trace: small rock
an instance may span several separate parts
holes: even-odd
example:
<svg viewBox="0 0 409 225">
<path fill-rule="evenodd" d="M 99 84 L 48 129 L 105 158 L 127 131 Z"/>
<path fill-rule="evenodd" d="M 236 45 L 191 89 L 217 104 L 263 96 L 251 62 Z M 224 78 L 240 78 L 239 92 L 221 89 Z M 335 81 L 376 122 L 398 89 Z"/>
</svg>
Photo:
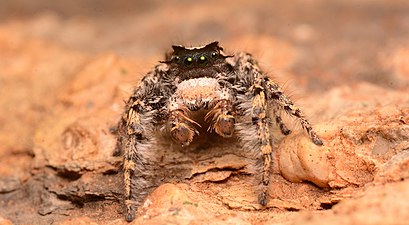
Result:
<svg viewBox="0 0 409 225">
<path fill-rule="evenodd" d="M 0 194 L 2 193 L 6 193 L 11 192 L 16 190 L 21 187 L 21 182 L 19 178 L 15 176 L 10 176 L 12 177 L 6 177 L 0 178 Z"/>
<path fill-rule="evenodd" d="M 329 187 L 330 178 L 330 174 L 333 169 L 328 159 L 327 150 L 326 146 L 317 146 L 303 133 L 292 135 L 282 141 L 280 145 L 279 164 L 280 171 L 285 178 L 293 182 L 309 181 L 321 187 Z"/>
<path fill-rule="evenodd" d="M 376 174 L 374 182 L 378 182 L 382 183 L 389 182 L 394 182 L 409 178 L 409 151 L 407 150 L 405 151 L 399 152 L 399 153 L 395 155 L 383 165 L 381 166 L 379 172 Z"/>
<path fill-rule="evenodd" d="M 58 199 L 56 195 L 47 192 L 43 192 L 40 197 L 41 201 L 41 204 L 38 210 L 38 213 L 43 216 L 50 214 L 58 210 L 60 214 L 65 214 L 62 212 L 76 208 L 72 204 L 71 202 Z"/>
</svg>

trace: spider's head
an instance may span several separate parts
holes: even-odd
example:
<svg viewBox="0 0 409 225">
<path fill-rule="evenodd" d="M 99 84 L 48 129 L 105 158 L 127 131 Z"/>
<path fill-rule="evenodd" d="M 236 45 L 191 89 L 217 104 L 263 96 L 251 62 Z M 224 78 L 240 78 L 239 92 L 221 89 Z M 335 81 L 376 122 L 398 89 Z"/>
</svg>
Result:
<svg viewBox="0 0 409 225">
<path fill-rule="evenodd" d="M 202 47 L 198 47 L 190 48 L 178 45 L 172 45 L 173 51 L 167 58 L 164 62 L 181 70 L 191 70 L 209 68 L 216 66 L 223 62 L 228 56 L 224 56 L 222 52 L 223 48 L 219 46 L 219 42 L 215 41 Z"/>
</svg>

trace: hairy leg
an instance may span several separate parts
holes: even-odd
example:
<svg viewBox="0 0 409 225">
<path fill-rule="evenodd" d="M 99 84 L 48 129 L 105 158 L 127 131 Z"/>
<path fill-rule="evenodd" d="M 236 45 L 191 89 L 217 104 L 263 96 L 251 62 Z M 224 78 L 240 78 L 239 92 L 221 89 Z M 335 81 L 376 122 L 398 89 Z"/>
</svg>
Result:
<svg viewBox="0 0 409 225">
<path fill-rule="evenodd" d="M 263 79 L 262 73 L 256 62 L 249 53 L 239 53 L 234 57 L 233 66 L 235 66 L 237 73 L 237 82 L 239 84 L 234 87 L 245 96 L 241 107 L 246 115 L 251 117 L 251 123 L 255 130 L 256 137 L 245 137 L 252 132 L 252 128 L 246 128 L 247 127 L 240 128 L 241 139 L 248 142 L 243 144 L 248 147 L 252 148 L 255 146 L 260 153 L 261 162 L 262 162 L 260 186 L 258 200 L 260 204 L 264 206 L 267 205 L 268 195 L 268 186 L 270 181 L 272 157 L 273 146 L 270 129 L 270 120 L 268 110 L 267 98 L 266 93 L 262 85 Z M 251 105 L 247 105 L 248 99 L 251 99 Z M 248 129 L 248 131 L 243 130 Z"/>
<path fill-rule="evenodd" d="M 259 194 L 259 202 L 262 206 L 267 204 L 268 192 L 267 192 L 270 176 L 270 170 L 272 158 L 272 150 L 273 152 L 272 140 L 269 128 L 269 123 L 267 103 L 273 103 L 271 110 L 283 110 L 298 119 L 302 126 L 307 132 L 314 143 L 321 146 L 323 143 L 316 133 L 313 131 L 311 126 L 303 114 L 283 93 L 278 85 L 264 75 L 251 55 L 246 53 L 238 53 L 234 58 L 231 65 L 234 66 L 237 72 L 235 82 L 238 84 L 234 86 L 240 94 L 240 92 L 247 96 L 252 96 L 252 108 L 251 112 L 253 123 L 257 128 L 257 137 L 263 163 L 261 183 L 261 190 Z M 289 134 L 291 131 L 286 127 L 278 113 L 274 113 L 276 122 L 284 135 Z M 244 107 L 245 111 L 249 107 Z"/>
<path fill-rule="evenodd" d="M 194 135 L 198 135 L 198 131 L 191 125 L 194 124 L 199 125 L 194 121 L 187 117 L 183 111 L 181 110 L 176 110 L 171 112 L 170 111 L 170 116 L 168 122 L 170 126 L 170 133 L 172 138 L 183 146 L 186 146 L 190 144 L 193 140 Z"/>
<path fill-rule="evenodd" d="M 304 129 L 306 130 L 314 144 L 319 145 L 323 145 L 322 141 L 312 128 L 312 127 L 300 109 L 284 94 L 279 86 L 269 78 L 265 78 L 263 82 L 268 94 L 267 93 L 267 98 L 272 100 L 279 105 L 279 107 L 285 111 L 290 115 L 296 117 L 299 122 Z"/>
<path fill-rule="evenodd" d="M 137 160 L 137 147 L 136 149 L 137 138 L 134 136 L 128 138 L 125 144 L 124 171 L 124 179 L 125 191 L 124 195 L 125 199 L 125 208 L 126 206 L 125 218 L 128 222 L 133 221 L 135 217 L 137 201 L 136 200 L 134 191 L 137 191 L 133 178 L 135 174 Z"/>
<path fill-rule="evenodd" d="M 238 81 L 240 82 L 240 86 L 247 86 L 249 87 L 254 84 L 261 85 L 263 90 L 265 90 L 266 98 L 273 101 L 277 104 L 279 108 L 285 111 L 290 115 L 296 117 L 299 122 L 309 135 L 312 141 L 317 145 L 323 145 L 323 142 L 313 130 L 310 124 L 303 114 L 299 108 L 295 106 L 293 102 L 284 94 L 279 85 L 274 82 L 269 78 L 264 76 L 257 64 L 250 54 L 246 53 L 240 53 L 235 56 L 233 60 L 233 64 L 238 72 Z M 281 118 L 278 118 L 278 125 L 281 126 Z"/>
<path fill-rule="evenodd" d="M 287 135 L 291 133 L 291 129 L 290 131 L 284 123 L 277 109 L 275 109 L 274 108 L 273 113 L 275 117 L 275 121 L 277 125 L 278 125 L 280 129 L 282 134 Z"/>
<path fill-rule="evenodd" d="M 124 150 L 124 164 L 123 168 L 124 172 L 124 181 L 125 191 L 124 195 L 126 212 L 125 213 L 125 218 L 128 222 L 132 221 L 135 217 L 138 193 L 141 189 L 141 187 L 138 188 L 134 178 L 140 167 L 142 163 L 142 157 L 138 146 L 141 142 L 143 138 L 143 129 L 141 121 L 141 114 L 137 111 L 140 111 L 142 105 L 142 101 L 136 100 L 129 108 L 128 113 L 123 115 L 123 120 L 119 123 L 120 130 L 124 133 L 119 138 L 120 147 Z"/>
<path fill-rule="evenodd" d="M 118 135 L 117 146 L 117 150 L 115 154 L 123 154 L 124 160 L 123 168 L 124 184 L 124 201 L 126 210 L 125 215 L 125 219 L 129 222 L 134 220 L 137 207 L 141 200 L 148 194 L 149 184 L 144 177 L 148 167 L 146 158 L 146 154 L 149 153 L 149 145 L 151 140 L 147 136 L 147 131 L 154 122 L 153 115 L 160 117 L 159 109 L 162 107 L 161 102 L 166 102 L 167 96 L 172 88 L 163 84 L 165 81 L 161 79 L 166 76 L 168 68 L 166 64 L 159 64 L 143 78 L 139 87 L 135 89 L 133 93 L 128 100 L 122 117 L 118 124 L 116 131 Z"/>
<path fill-rule="evenodd" d="M 260 204 L 264 206 L 267 204 L 268 192 L 268 187 L 270 178 L 270 174 L 272 159 L 272 152 L 273 150 L 272 141 L 269 124 L 269 120 L 267 110 L 267 105 L 265 96 L 264 92 L 260 90 L 254 97 L 252 103 L 252 119 L 253 123 L 257 128 L 257 137 L 261 154 L 262 162 L 262 167 L 261 188 L 258 199 Z"/>
</svg>

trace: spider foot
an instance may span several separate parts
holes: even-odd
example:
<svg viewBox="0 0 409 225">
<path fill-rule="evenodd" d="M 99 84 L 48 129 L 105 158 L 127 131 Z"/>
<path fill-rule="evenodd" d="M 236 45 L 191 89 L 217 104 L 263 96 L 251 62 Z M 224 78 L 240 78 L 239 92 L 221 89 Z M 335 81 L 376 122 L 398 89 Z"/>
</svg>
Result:
<svg viewBox="0 0 409 225">
<path fill-rule="evenodd" d="M 135 216 L 127 212 L 125 218 L 127 222 L 130 222 L 134 220 L 135 218 Z"/>
<path fill-rule="evenodd" d="M 259 194 L 258 198 L 259 204 L 263 206 L 266 206 L 267 204 L 267 191 L 263 191 Z"/>
<path fill-rule="evenodd" d="M 291 133 L 291 129 L 290 131 L 287 127 L 283 126 L 283 128 L 281 125 L 280 127 L 282 134 L 287 135 L 289 135 Z"/>
<path fill-rule="evenodd" d="M 134 201 L 128 200 L 125 201 L 126 209 L 125 218 L 127 222 L 130 222 L 134 220 L 135 219 L 136 207 Z"/>
<path fill-rule="evenodd" d="M 312 131 L 310 135 L 311 139 L 315 145 L 319 145 L 319 146 L 323 145 L 323 142 L 316 133 Z"/>
</svg>

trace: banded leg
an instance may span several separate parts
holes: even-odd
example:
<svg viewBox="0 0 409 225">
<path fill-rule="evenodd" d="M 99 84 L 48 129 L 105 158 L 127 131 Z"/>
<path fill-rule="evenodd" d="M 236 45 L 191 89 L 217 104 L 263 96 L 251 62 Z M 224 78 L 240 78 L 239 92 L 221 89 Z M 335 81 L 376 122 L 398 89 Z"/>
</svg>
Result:
<svg viewBox="0 0 409 225">
<path fill-rule="evenodd" d="M 267 102 L 275 101 L 273 103 L 278 104 L 278 109 L 282 109 L 291 115 L 297 117 L 302 126 L 308 133 L 313 142 L 318 145 L 324 144 L 312 129 L 311 126 L 299 109 L 295 107 L 293 103 L 284 95 L 279 86 L 268 78 L 262 75 L 263 74 L 255 61 L 250 54 L 241 53 L 234 56 L 233 64 L 238 71 L 237 80 L 238 85 L 234 86 L 240 91 L 243 92 L 248 96 L 253 96 L 252 113 L 253 124 L 257 125 L 257 134 L 263 161 L 262 188 L 261 192 L 259 194 L 259 203 L 264 206 L 267 204 L 268 191 L 268 187 L 270 176 L 270 171 L 272 156 L 272 141 L 269 128 L 269 124 L 267 110 Z M 291 132 L 284 124 L 279 114 L 275 113 L 275 119 L 283 134 L 287 134 Z M 242 86 L 248 87 L 248 89 L 241 89 Z"/>
<path fill-rule="evenodd" d="M 124 194 L 125 212 L 125 217 L 126 221 L 130 222 L 134 220 L 136 214 L 137 208 L 141 203 L 143 199 L 147 196 L 152 189 L 152 185 L 155 183 L 155 178 L 150 176 L 149 171 L 152 171 L 152 167 L 149 163 L 148 156 L 145 155 L 148 150 L 149 152 L 149 140 L 139 135 L 129 135 L 124 144 L 125 153 L 124 154 L 124 163 L 123 167 L 124 173 L 124 182 L 125 190 Z"/>
<path fill-rule="evenodd" d="M 275 117 L 275 121 L 277 125 L 278 127 L 279 125 L 280 130 L 283 135 L 287 135 L 291 133 L 291 130 L 287 128 L 287 127 L 284 123 L 284 122 L 279 114 L 278 109 L 273 109 L 273 113 Z"/>
<path fill-rule="evenodd" d="M 163 113 L 159 110 L 163 107 L 174 87 L 170 85 L 163 86 L 164 80 L 168 75 L 169 68 L 167 64 L 159 64 L 142 79 L 140 86 L 136 88 L 126 103 L 125 111 L 121 119 L 118 124 L 117 131 L 118 135 L 117 146 L 117 150 L 115 154 L 123 154 L 124 160 L 123 166 L 124 180 L 124 187 L 125 219 L 129 222 L 134 220 L 137 207 L 152 188 L 154 181 L 154 177 L 150 176 L 151 166 L 149 163 L 150 153 L 149 147 L 153 140 L 148 138 L 149 134 L 148 132 L 154 123 L 165 122 L 159 119 L 164 117 Z"/>
<path fill-rule="evenodd" d="M 125 199 L 125 208 L 126 206 L 125 218 L 127 222 L 133 221 L 135 217 L 137 201 L 136 200 L 134 191 L 138 189 L 135 188 L 135 182 L 132 181 L 135 175 L 136 169 L 137 154 L 136 143 L 137 143 L 136 136 L 130 136 L 125 144 L 124 171 Z"/>
<path fill-rule="evenodd" d="M 268 188 L 271 172 L 270 174 L 272 159 L 272 153 L 273 149 L 272 144 L 272 140 L 269 125 L 269 120 L 267 110 L 267 106 L 266 97 L 264 91 L 258 91 L 260 92 L 254 96 L 252 103 L 252 117 L 253 122 L 257 127 L 257 136 L 260 148 L 263 165 L 262 169 L 261 188 L 258 198 L 259 203 L 264 206 L 267 204 L 268 192 Z"/>
<path fill-rule="evenodd" d="M 256 62 L 249 53 L 240 53 L 235 56 L 234 64 L 239 71 L 237 80 L 242 86 L 246 86 L 249 88 L 245 91 L 247 96 L 253 96 L 252 98 L 251 115 L 253 124 L 256 126 L 257 134 L 257 145 L 260 151 L 262 160 L 262 173 L 260 190 L 258 198 L 259 203 L 264 206 L 267 205 L 268 195 L 268 188 L 271 172 L 270 174 L 271 167 L 273 146 L 269 124 L 269 120 L 267 106 L 267 101 L 268 97 L 263 86 L 263 78 L 262 73 Z M 279 124 L 283 124 L 281 119 L 278 115 Z M 288 129 L 281 129 L 286 133 Z M 284 124 L 283 128 L 287 128 Z"/>
<path fill-rule="evenodd" d="M 119 125 L 121 129 L 125 133 L 126 138 L 125 143 L 121 143 L 123 141 L 122 136 L 120 142 L 124 150 L 124 181 L 125 191 L 124 195 L 125 199 L 125 208 L 126 206 L 125 219 L 129 222 L 134 220 L 135 216 L 138 197 L 143 189 L 142 187 L 136 187 L 137 185 L 135 178 L 138 172 L 141 172 L 143 163 L 143 159 L 140 151 L 138 147 L 143 138 L 143 129 L 141 123 L 141 116 L 140 112 L 143 105 L 142 101 L 136 100 L 129 108 L 126 115 L 124 113 L 123 119 Z"/>
<path fill-rule="evenodd" d="M 212 110 L 211 110 L 206 114 L 205 119 L 207 121 L 211 120 L 211 124 L 208 129 L 208 131 L 214 130 L 216 133 L 223 137 L 230 137 L 233 135 L 234 129 L 235 119 L 233 115 L 232 114 L 233 110 L 233 106 L 231 101 L 226 99 L 223 99 L 218 101 Z"/>
<path fill-rule="evenodd" d="M 268 78 L 265 78 L 264 83 L 265 89 L 266 87 L 268 99 L 274 100 L 279 106 L 289 114 L 292 116 L 296 117 L 301 125 L 307 132 L 314 144 L 319 145 L 323 145 L 322 141 L 319 137 L 313 130 L 310 124 L 303 114 L 299 108 L 295 106 L 293 102 L 283 93 L 281 89 L 278 85 Z"/>
</svg>

